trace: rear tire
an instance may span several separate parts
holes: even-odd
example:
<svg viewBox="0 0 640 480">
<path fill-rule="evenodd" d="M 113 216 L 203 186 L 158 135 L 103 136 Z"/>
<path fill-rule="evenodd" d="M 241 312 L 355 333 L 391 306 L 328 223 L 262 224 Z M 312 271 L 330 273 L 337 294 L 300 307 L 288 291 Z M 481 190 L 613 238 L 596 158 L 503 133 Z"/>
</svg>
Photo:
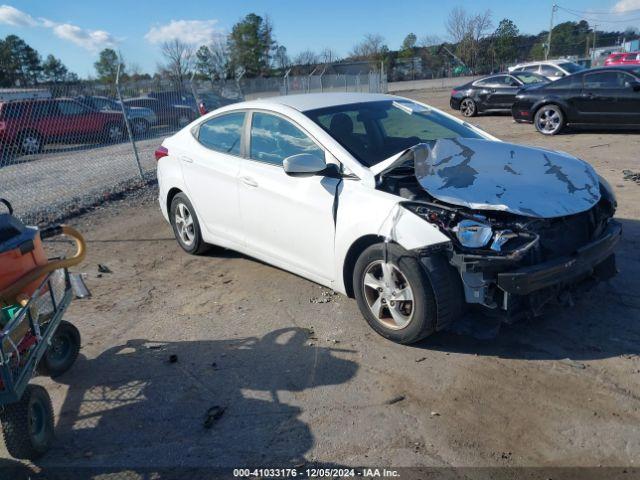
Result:
<svg viewBox="0 0 640 480">
<path fill-rule="evenodd" d="M 354 293 L 361 312 L 369 324 L 378 334 L 397 343 L 406 344 L 415 343 L 436 331 L 437 321 L 436 300 L 433 289 L 425 270 L 420 263 L 419 259 L 398 245 L 388 243 L 388 263 L 390 267 L 390 277 L 383 270 L 384 258 L 384 243 L 378 243 L 367 248 L 360 256 L 356 262 L 353 274 Z M 389 283 L 385 282 L 385 278 L 390 278 Z"/>
<path fill-rule="evenodd" d="M 195 210 L 187 197 L 184 193 L 178 193 L 172 200 L 169 214 L 175 237 L 182 249 L 191 254 L 195 255 L 199 255 L 204 253 L 210 249 L 210 245 L 206 244 L 203 239 L 201 234 L 201 230 Z"/>
<path fill-rule="evenodd" d="M 45 454 L 50 447 L 54 434 L 54 418 L 51 400 L 49 395 L 43 387 L 38 385 L 28 385 L 19 402 L 5 405 L 0 412 L 0 419 L 5 443 L 7 450 L 12 457 L 19 459 L 35 460 Z"/>
<path fill-rule="evenodd" d="M 534 124 L 538 132 L 539 132 L 545 135 L 555 135 L 561 132 L 564 127 L 565 119 L 562 109 L 557 104 L 547 104 L 539 108 L 536 112 L 534 118 Z"/>
<path fill-rule="evenodd" d="M 144 136 L 150 131 L 150 126 L 149 122 L 144 119 L 137 119 L 132 121 L 132 127 L 134 135 L 139 136 Z"/>
<path fill-rule="evenodd" d="M 123 126 L 117 123 L 113 123 L 106 126 L 105 129 L 106 143 L 115 143 L 123 140 L 124 136 L 124 131 Z"/>
<path fill-rule="evenodd" d="M 64 320 L 60 323 L 55 333 L 51 339 L 51 344 L 40 361 L 37 367 L 38 373 L 55 378 L 63 374 L 72 367 L 78 357 L 81 345 L 81 338 L 80 333 L 74 325 Z"/>
<path fill-rule="evenodd" d="M 467 97 L 462 100 L 460 106 L 460 111 L 464 117 L 473 117 L 477 115 L 477 106 L 476 102 L 472 99 Z"/>
</svg>

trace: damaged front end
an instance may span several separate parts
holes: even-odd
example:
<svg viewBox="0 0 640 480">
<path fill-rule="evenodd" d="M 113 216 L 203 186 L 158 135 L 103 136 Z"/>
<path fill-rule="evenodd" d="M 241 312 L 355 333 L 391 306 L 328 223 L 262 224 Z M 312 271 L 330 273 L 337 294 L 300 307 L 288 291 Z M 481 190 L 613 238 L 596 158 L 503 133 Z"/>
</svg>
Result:
<svg viewBox="0 0 640 480">
<path fill-rule="evenodd" d="M 617 205 L 611 188 L 586 163 L 563 154 L 491 141 L 457 139 L 436 141 L 434 145 L 421 144 L 398 155 L 396 161 L 380 173 L 378 188 L 403 197 L 402 207 L 434 225 L 452 241 L 443 251 L 459 273 L 466 302 L 482 306 L 510 321 L 522 316 L 539 315 L 546 304 L 555 301 L 570 303 L 574 291 L 597 281 L 609 279 L 616 274 L 614 249 L 621 236 L 621 225 L 612 219 Z"/>
</svg>

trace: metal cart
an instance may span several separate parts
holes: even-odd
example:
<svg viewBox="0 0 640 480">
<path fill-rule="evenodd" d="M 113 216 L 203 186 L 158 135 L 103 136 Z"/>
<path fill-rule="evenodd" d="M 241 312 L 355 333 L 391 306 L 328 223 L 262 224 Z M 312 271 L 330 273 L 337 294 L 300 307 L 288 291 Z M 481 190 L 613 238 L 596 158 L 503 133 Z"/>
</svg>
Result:
<svg viewBox="0 0 640 480">
<path fill-rule="evenodd" d="M 33 460 L 43 455 L 49 448 L 53 439 L 54 417 L 50 396 L 42 386 L 28 383 L 36 372 L 55 377 L 67 371 L 74 363 L 79 353 L 80 345 L 80 334 L 76 327 L 62 318 L 74 295 L 82 298 L 89 294 L 79 276 L 70 274 L 65 267 L 49 273 L 39 287 L 23 306 L 11 309 L 4 308 L 2 312 L 6 321 L 0 332 L 0 421 L 7 450 L 13 457 Z"/>
</svg>

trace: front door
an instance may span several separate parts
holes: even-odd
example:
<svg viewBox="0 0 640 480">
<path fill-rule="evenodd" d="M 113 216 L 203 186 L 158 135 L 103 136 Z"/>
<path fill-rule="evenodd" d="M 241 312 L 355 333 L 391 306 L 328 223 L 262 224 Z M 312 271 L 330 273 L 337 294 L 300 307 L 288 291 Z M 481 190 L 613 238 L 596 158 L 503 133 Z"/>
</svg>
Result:
<svg viewBox="0 0 640 480">
<path fill-rule="evenodd" d="M 239 194 L 241 215 L 247 248 L 260 257 L 301 274 L 305 274 L 320 281 L 334 279 L 334 201 L 339 180 L 320 175 L 300 176 L 289 176 L 283 169 L 283 159 L 295 154 L 308 153 L 324 158 L 326 153 L 308 134 L 283 117 L 270 113 L 254 112 L 251 119 L 250 136 L 247 157 L 243 162 L 239 177 Z"/>
<path fill-rule="evenodd" d="M 631 82 L 636 78 L 624 72 L 612 70 L 613 71 L 602 71 L 585 74 L 583 88 L 580 101 L 580 110 L 587 121 L 591 123 L 614 124 L 630 124 L 637 123 L 640 115 L 640 93 L 632 89 Z"/>
</svg>

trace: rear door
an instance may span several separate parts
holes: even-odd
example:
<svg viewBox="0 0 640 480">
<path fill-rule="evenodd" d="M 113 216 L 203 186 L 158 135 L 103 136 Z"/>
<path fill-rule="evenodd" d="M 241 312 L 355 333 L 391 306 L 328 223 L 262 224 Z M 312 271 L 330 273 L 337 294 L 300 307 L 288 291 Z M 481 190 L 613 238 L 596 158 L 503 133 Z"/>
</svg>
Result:
<svg viewBox="0 0 640 480">
<path fill-rule="evenodd" d="M 201 124 L 194 133 L 195 139 L 190 150 L 179 154 L 184 179 L 187 186 L 189 196 L 199 217 L 201 224 L 210 234 L 225 240 L 239 244 L 243 243 L 238 201 L 238 175 L 241 164 L 242 135 L 246 112 L 232 112 L 214 117 Z"/>
<path fill-rule="evenodd" d="M 78 102 L 71 100 L 57 100 L 58 109 L 63 126 L 63 136 L 73 139 L 77 139 L 92 134 L 98 133 L 103 127 L 102 123 L 98 117 L 99 113 L 94 112 L 87 107 Z"/>
<path fill-rule="evenodd" d="M 492 95 L 492 101 L 496 108 L 505 109 L 510 109 L 515 99 L 515 96 L 518 91 L 523 85 L 521 82 L 511 75 L 502 75 L 499 76 L 497 85 Z"/>
</svg>

